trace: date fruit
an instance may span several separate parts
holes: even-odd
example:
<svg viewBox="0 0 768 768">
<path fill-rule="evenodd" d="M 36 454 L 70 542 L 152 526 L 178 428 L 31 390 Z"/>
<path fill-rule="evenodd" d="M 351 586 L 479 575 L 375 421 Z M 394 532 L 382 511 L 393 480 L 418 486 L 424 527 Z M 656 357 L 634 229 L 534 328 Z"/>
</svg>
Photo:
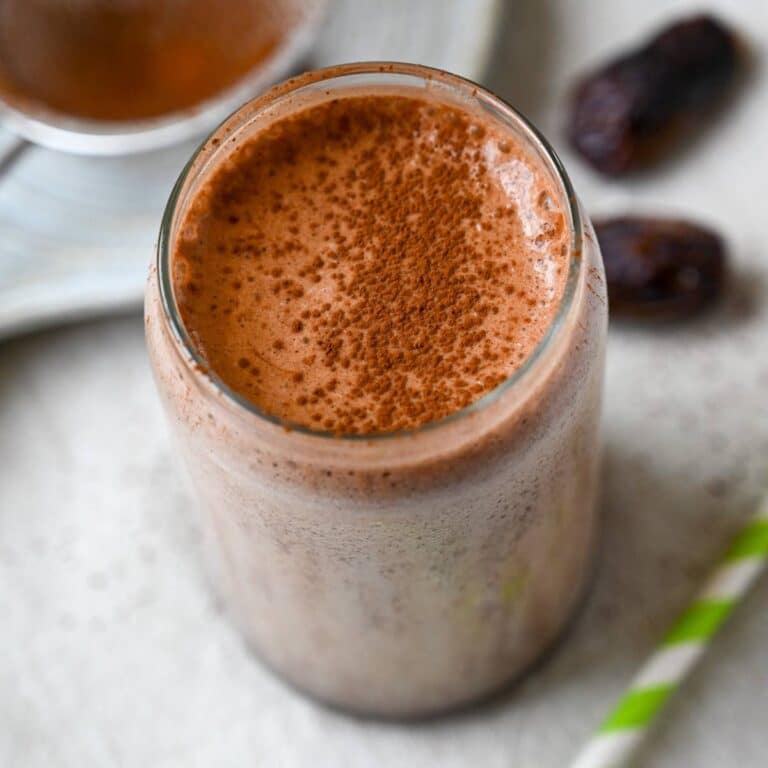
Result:
<svg viewBox="0 0 768 768">
<path fill-rule="evenodd" d="M 617 176 L 646 166 L 688 128 L 696 124 L 707 110 L 718 103 L 734 79 L 739 65 L 739 47 L 732 32 L 714 17 L 698 16 L 669 26 L 641 47 L 615 59 L 577 84 L 572 103 L 568 132 L 571 143 L 588 162 L 604 174 Z"/>
<path fill-rule="evenodd" d="M 605 266 L 611 316 L 668 319 L 681 319 L 694 314 L 711 304 L 721 292 L 725 276 L 725 250 L 723 242 L 718 235 L 697 225 L 679 220 L 633 217 L 622 217 L 594 223 Z"/>
</svg>

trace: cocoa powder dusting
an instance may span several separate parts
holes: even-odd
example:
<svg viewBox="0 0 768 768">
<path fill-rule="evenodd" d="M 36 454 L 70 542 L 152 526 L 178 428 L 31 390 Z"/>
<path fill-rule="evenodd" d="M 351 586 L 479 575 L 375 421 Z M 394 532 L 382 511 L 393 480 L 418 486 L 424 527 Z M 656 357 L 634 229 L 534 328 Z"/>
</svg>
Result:
<svg viewBox="0 0 768 768">
<path fill-rule="evenodd" d="M 173 256 L 174 284 L 182 318 L 199 350 L 224 382 L 264 410 L 291 423 L 339 434 L 371 434 L 411 428 L 441 419 L 479 399 L 515 371 L 541 339 L 556 310 L 567 273 L 568 229 L 547 175 L 500 129 L 457 107 L 403 95 L 345 97 L 315 105 L 275 123 L 237 148 L 202 188 L 188 210 Z"/>
</svg>

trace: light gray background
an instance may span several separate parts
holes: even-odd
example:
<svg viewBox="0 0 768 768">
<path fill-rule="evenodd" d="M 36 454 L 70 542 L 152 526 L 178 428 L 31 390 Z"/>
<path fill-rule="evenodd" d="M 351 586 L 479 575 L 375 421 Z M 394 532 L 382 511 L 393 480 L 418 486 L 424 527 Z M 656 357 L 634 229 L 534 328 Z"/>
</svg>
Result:
<svg viewBox="0 0 768 768">
<path fill-rule="evenodd" d="M 746 34 L 756 55 L 753 75 L 727 113 L 660 170 L 631 182 L 604 182 L 573 157 L 562 142 L 563 98 L 571 76 L 675 13 L 701 4 L 669 0 L 520 0 L 508 5 L 486 82 L 529 114 L 555 142 L 587 207 L 594 213 L 633 210 L 690 215 L 718 227 L 730 240 L 734 277 L 728 299 L 711 316 L 670 329 L 613 326 L 610 336 L 605 423 L 607 450 L 602 551 L 590 600 L 558 650 L 509 694 L 472 712 L 426 723 L 401 725 L 357 721 L 326 711 L 285 688 L 248 655 L 234 630 L 217 611 L 200 573 L 192 516 L 172 469 L 166 433 L 148 371 L 139 313 L 20 338 L 0 345 L 0 765 L 15 768 L 118 766 L 404 767 L 563 768 L 688 598 L 724 543 L 768 483 L 768 214 L 766 210 L 768 83 L 764 72 L 768 9 L 762 0 L 709 1 Z M 768 763 L 768 581 L 764 580 L 731 622 L 655 733 L 641 765 L 757 768 Z M 360 39 L 324 43 L 325 59 L 363 56 Z M 408 38 L 430 40 L 431 62 L 451 49 L 425 27 Z M 370 56 L 398 49 L 391 33 Z M 390 6 L 407 16 L 407 3 Z"/>
</svg>

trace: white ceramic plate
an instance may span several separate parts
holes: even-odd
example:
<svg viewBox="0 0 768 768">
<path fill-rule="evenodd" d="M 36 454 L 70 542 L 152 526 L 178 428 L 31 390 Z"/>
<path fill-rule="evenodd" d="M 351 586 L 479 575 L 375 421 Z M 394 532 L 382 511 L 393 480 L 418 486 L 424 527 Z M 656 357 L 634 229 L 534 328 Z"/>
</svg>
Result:
<svg viewBox="0 0 768 768">
<path fill-rule="evenodd" d="M 162 209 L 174 179 L 196 145 L 196 141 L 157 152 L 125 158 L 86 158 L 66 155 L 36 147 L 25 147 L 0 177 L 0 337 L 59 321 L 118 310 L 139 304 Z M 312 66 L 323 66 L 344 61 L 382 59 L 416 62 L 444 68 L 479 80 L 485 71 L 502 5 L 502 0 L 399 0 L 338 0 L 332 9 L 310 62 Z M 14 135 L 0 133 L 0 162 L 18 146 Z"/>
</svg>

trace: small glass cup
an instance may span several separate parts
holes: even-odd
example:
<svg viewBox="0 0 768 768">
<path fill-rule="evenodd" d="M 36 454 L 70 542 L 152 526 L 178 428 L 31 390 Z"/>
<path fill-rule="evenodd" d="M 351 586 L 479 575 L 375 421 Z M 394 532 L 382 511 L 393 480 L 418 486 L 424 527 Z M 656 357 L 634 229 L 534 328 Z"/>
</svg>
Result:
<svg viewBox="0 0 768 768">
<path fill-rule="evenodd" d="M 28 98 L 6 87 L 0 88 L 0 120 L 12 131 L 30 142 L 71 153 L 91 155 L 121 155 L 154 150 L 205 134 L 246 100 L 287 75 L 308 53 L 316 37 L 330 0 L 272 0 L 271 13 L 281 13 L 292 19 L 273 50 L 238 80 L 221 91 L 190 107 L 154 117 L 127 121 L 96 120 L 77 117 L 54 110 L 39 101 Z M 59 16 L 67 14 L 75 20 L 80 15 L 106 7 L 103 0 L 81 0 L 64 8 L 59 0 L 36 0 L 35 7 L 24 10 L 30 18 L 29 24 L 47 23 L 46 33 L 51 36 L 65 33 L 52 26 L 46 14 L 53 12 Z M 139 3 L 122 11 L 129 19 L 131 14 L 140 15 L 147 11 Z M 0 9 L 0 24 L 5 24 L 10 34 L 14 32 L 7 17 L 10 8 Z M 221 3 L 220 12 L 226 13 L 225 3 Z M 184 9 L 177 3 L 175 13 Z"/>
<path fill-rule="evenodd" d="M 162 224 L 156 261 L 149 278 L 145 313 L 147 341 L 155 377 L 199 506 L 214 582 L 236 621 L 261 658 L 287 680 L 325 702 L 353 711 L 400 717 L 431 714 L 481 697 L 511 681 L 554 642 L 582 595 L 592 563 L 600 457 L 599 428 L 607 313 L 603 268 L 595 237 L 576 199 L 564 169 L 546 141 L 518 112 L 481 87 L 451 74 L 414 65 L 367 63 L 330 68 L 288 82 L 246 105 L 223 124 L 192 159 L 173 190 Z M 343 94 L 352 88 L 356 93 L 423 92 L 497 122 L 536 158 L 550 178 L 570 227 L 570 261 L 566 288 L 552 326 L 528 360 L 505 382 L 473 404 L 437 422 L 410 431 L 368 436 L 337 436 L 286 426 L 228 388 L 204 363 L 181 320 L 174 297 L 169 261 L 177 230 L 195 190 L 231 148 L 270 122 L 319 99 Z"/>
</svg>

